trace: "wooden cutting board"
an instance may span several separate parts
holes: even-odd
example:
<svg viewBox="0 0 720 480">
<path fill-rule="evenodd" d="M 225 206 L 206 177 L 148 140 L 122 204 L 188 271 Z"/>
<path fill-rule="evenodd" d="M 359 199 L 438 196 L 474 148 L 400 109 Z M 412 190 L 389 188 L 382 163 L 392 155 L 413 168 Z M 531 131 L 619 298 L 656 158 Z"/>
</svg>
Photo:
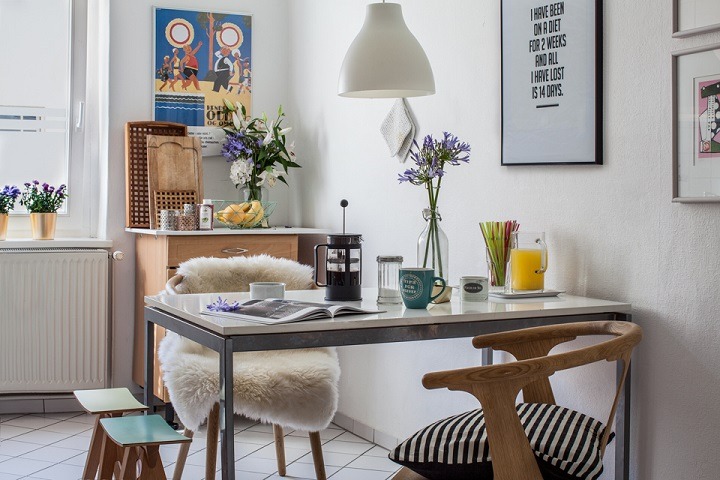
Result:
<svg viewBox="0 0 720 480">
<path fill-rule="evenodd" d="M 150 219 L 148 183 L 147 135 L 187 136 L 187 126 L 178 123 L 151 121 L 134 121 L 126 123 L 125 136 L 126 192 L 126 227 L 139 228 L 150 228 Z"/>
<path fill-rule="evenodd" d="M 184 203 L 201 203 L 203 195 L 203 178 L 201 144 L 199 138 L 186 136 L 169 136 L 147 135 L 148 161 L 148 186 L 150 206 L 150 229 L 156 229 L 159 225 L 159 211 L 163 209 L 175 209 L 182 210 Z"/>
</svg>

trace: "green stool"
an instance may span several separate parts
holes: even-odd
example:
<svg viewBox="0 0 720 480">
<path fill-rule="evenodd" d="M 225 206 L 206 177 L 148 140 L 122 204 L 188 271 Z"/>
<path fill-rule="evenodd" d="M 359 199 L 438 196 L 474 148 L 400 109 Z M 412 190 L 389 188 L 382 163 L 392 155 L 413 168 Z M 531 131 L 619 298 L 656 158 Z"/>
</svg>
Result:
<svg viewBox="0 0 720 480">
<path fill-rule="evenodd" d="M 103 430 L 100 426 L 99 421 L 104 418 L 119 417 L 125 413 L 143 411 L 149 408 L 137 401 L 127 388 L 117 388 L 113 389 L 79 390 L 73 393 L 81 405 L 87 412 L 96 416 L 95 424 L 82 478 L 84 480 L 94 480 L 100 469 L 100 480 L 110 479 L 113 474 L 113 466 L 117 457 L 117 448 L 113 445 L 106 445 L 106 438 Z"/>
<path fill-rule="evenodd" d="M 108 438 L 122 449 L 122 460 L 118 470 L 114 465 L 113 469 L 117 477 L 123 480 L 167 480 L 159 452 L 159 446 L 169 444 L 183 444 L 191 442 L 191 439 L 173 430 L 161 415 L 143 415 L 112 418 L 102 418 L 100 423 Z M 137 467 L 138 460 L 140 463 L 140 471 L 138 476 Z"/>
</svg>

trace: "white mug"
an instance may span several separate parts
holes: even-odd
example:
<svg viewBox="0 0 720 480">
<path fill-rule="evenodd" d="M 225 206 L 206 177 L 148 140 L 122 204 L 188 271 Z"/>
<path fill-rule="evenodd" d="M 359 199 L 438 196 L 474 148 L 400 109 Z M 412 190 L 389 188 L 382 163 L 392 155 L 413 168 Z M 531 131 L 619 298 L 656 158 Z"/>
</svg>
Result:
<svg viewBox="0 0 720 480">
<path fill-rule="evenodd" d="M 285 283 L 279 282 L 254 282 L 249 284 L 250 290 L 250 298 L 254 300 L 262 300 L 270 298 L 275 298 L 284 299 Z"/>
</svg>

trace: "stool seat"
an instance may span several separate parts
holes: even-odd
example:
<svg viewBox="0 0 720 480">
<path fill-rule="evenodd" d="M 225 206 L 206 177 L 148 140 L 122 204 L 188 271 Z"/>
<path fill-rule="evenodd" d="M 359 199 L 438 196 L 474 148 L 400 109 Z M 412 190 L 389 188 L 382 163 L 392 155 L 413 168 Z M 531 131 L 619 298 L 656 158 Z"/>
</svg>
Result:
<svg viewBox="0 0 720 480">
<path fill-rule="evenodd" d="M 123 417 L 105 418 L 101 419 L 100 422 L 107 436 L 120 446 L 125 447 L 182 443 L 190 443 L 191 439 L 177 432 L 170 427 L 161 415 L 136 415 Z"/>
<path fill-rule="evenodd" d="M 143 411 L 148 409 L 148 407 L 137 401 L 127 388 L 113 388 L 111 389 L 81 390 L 74 391 L 75 396 L 81 405 L 88 413 L 95 414 L 103 414 L 119 412 L 128 412 Z"/>
</svg>

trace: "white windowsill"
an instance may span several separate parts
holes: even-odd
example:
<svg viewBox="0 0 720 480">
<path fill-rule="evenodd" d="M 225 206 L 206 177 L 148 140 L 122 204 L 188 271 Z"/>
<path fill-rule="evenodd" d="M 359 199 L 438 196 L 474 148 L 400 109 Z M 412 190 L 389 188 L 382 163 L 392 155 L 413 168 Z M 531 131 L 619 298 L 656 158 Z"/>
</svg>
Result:
<svg viewBox="0 0 720 480">
<path fill-rule="evenodd" d="M 108 248 L 112 247 L 112 241 L 103 239 L 91 238 L 60 238 L 52 240 L 35 240 L 28 238 L 9 238 L 4 241 L 0 241 L 0 250 L 6 249 L 27 248 Z"/>
</svg>

